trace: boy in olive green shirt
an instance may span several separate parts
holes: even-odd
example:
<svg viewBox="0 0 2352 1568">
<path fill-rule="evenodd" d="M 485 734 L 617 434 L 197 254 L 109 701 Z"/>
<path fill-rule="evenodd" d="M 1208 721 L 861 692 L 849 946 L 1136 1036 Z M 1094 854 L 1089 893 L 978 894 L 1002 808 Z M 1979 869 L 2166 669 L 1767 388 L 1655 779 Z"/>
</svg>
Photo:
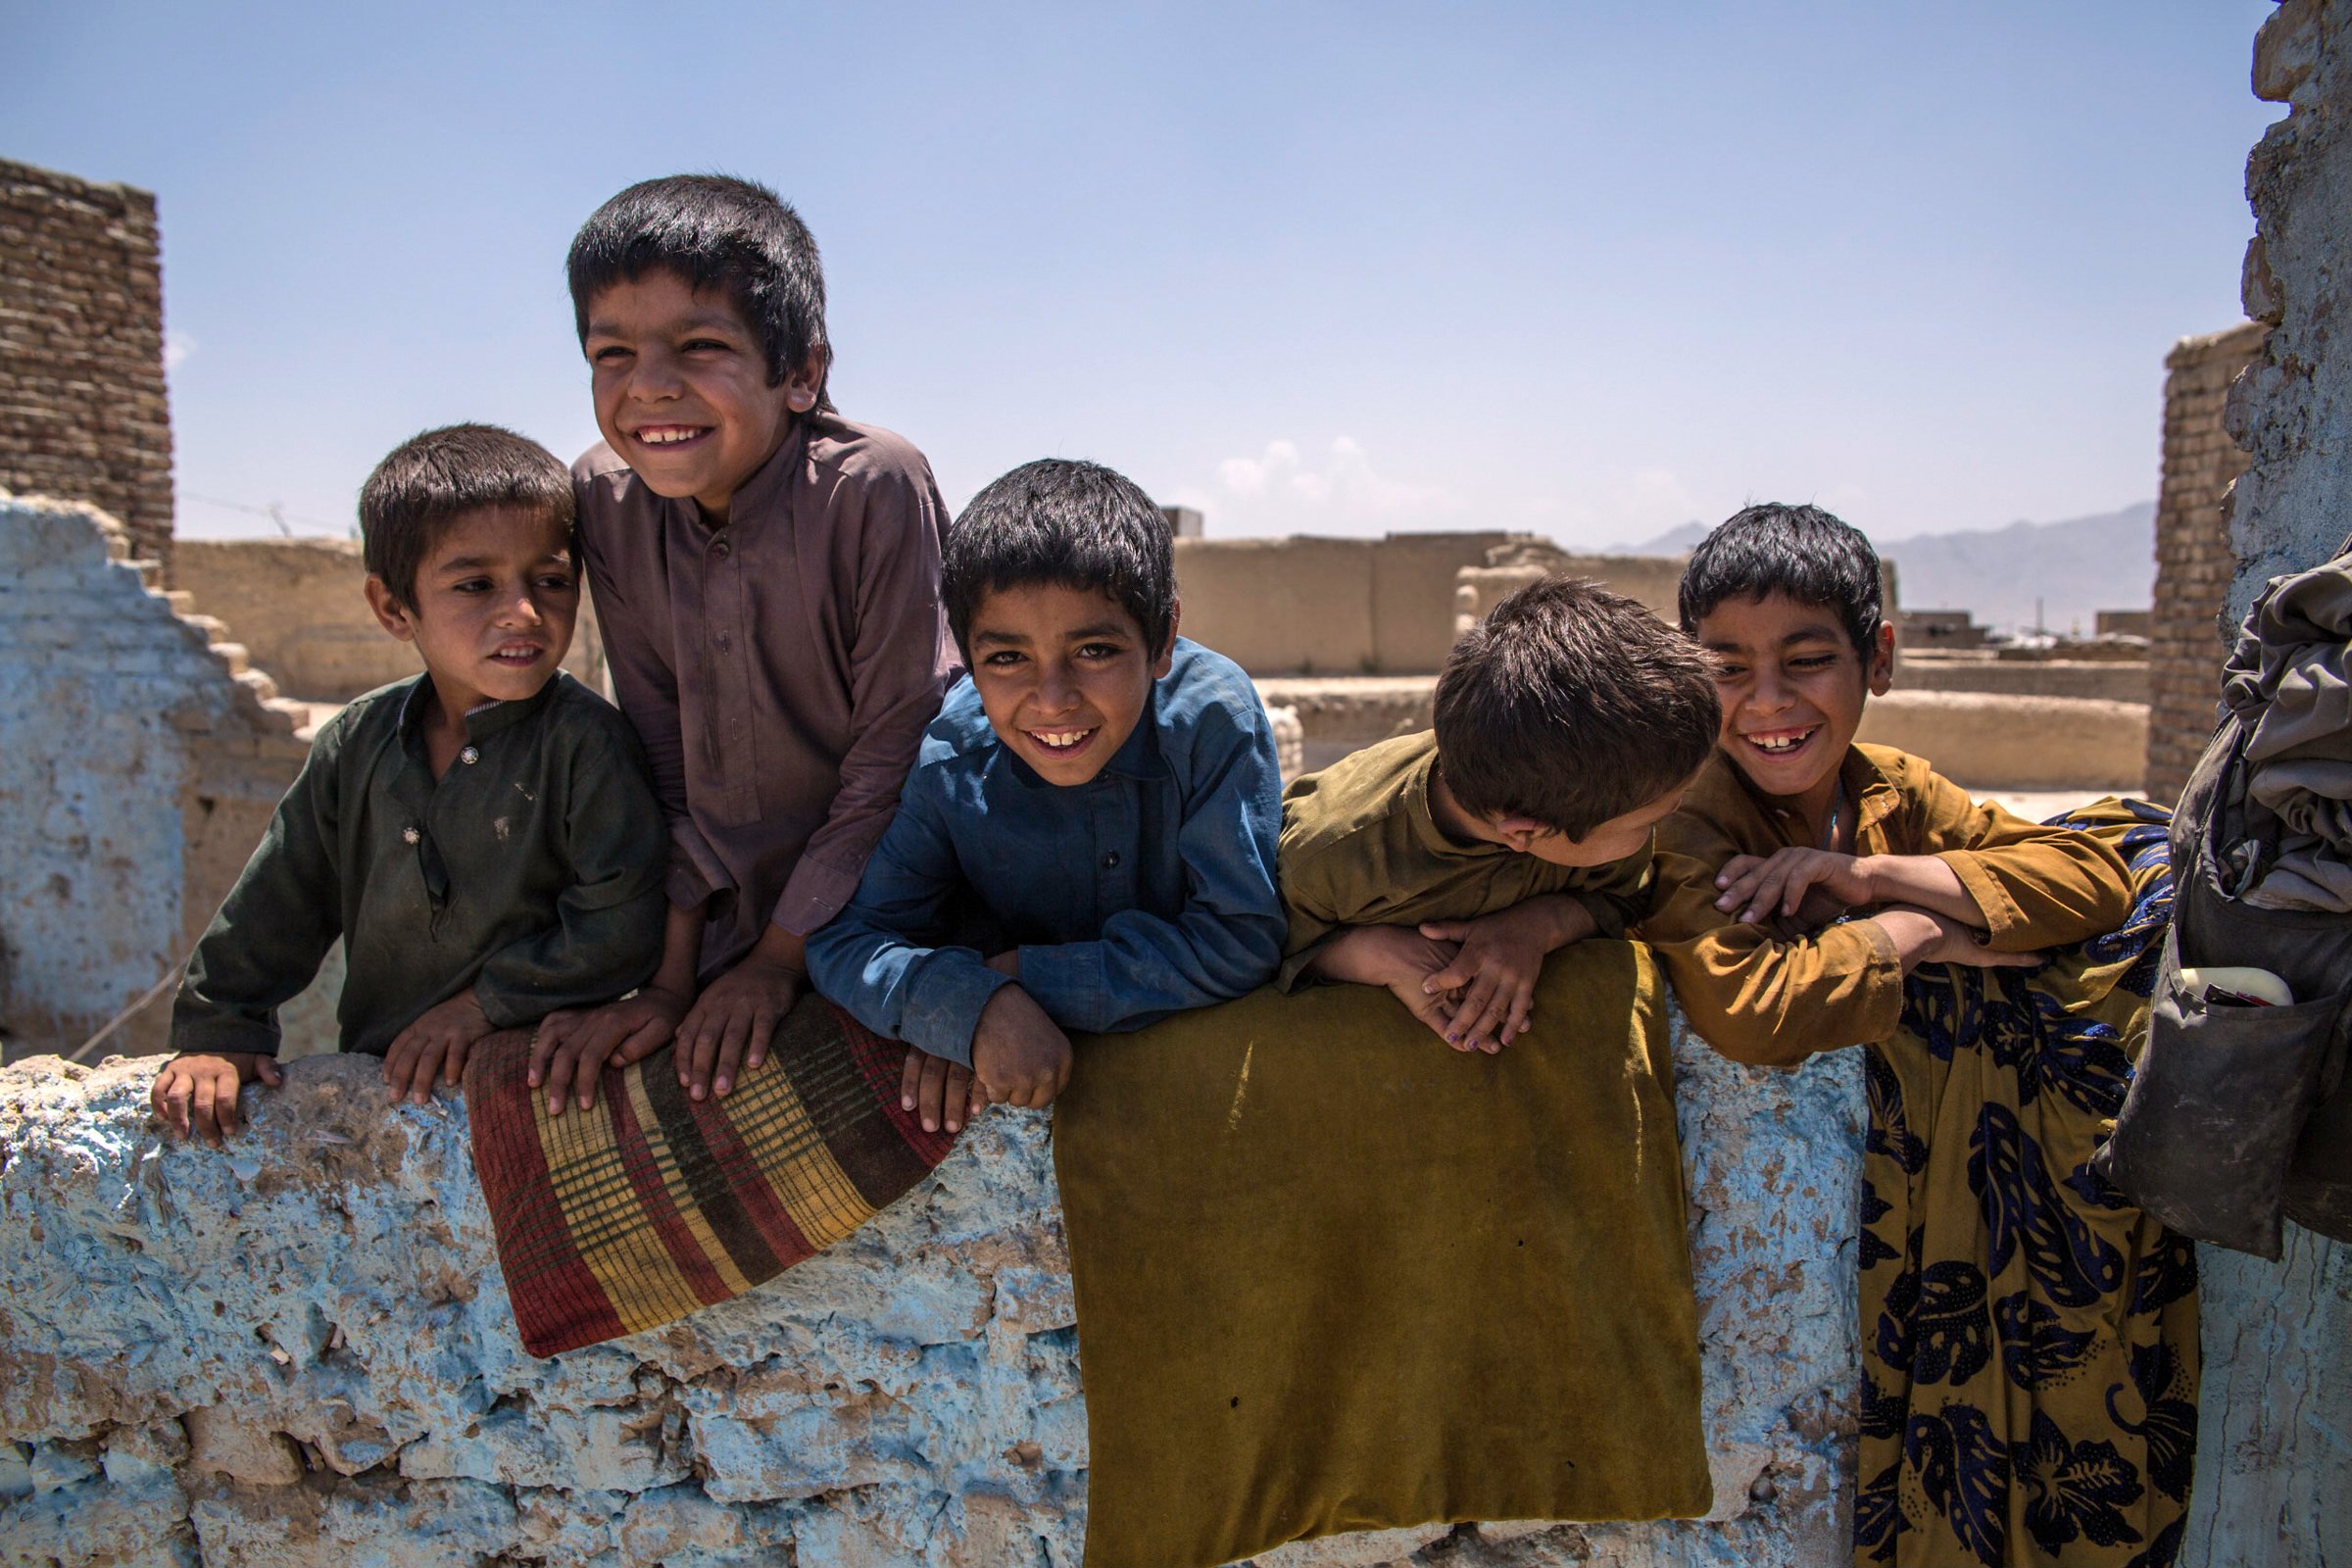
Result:
<svg viewBox="0 0 2352 1568">
<path fill-rule="evenodd" d="M 1385 985 L 1455 1050 L 1494 1053 L 1527 1028 L 1535 984 L 1547 953 L 1595 934 L 1616 937 L 1647 910 L 1651 831 L 1711 754 L 1720 714 L 1711 671 L 1696 645 L 1634 601 L 1578 580 L 1553 577 L 1512 593 L 1452 649 L 1438 684 L 1434 731 L 1382 742 L 1294 783 L 1286 793 L 1278 870 L 1289 922 L 1281 983 L 1290 988 L 1308 978 Z"/>
<path fill-rule="evenodd" d="M 156 1079 L 151 1104 L 176 1134 L 215 1141 L 237 1128 L 242 1084 L 278 1082 L 276 1009 L 307 986 L 338 934 L 346 941 L 346 976 L 338 1011 L 344 1052 L 383 1055 L 391 1094 L 425 1101 L 436 1080 L 455 1086 L 473 1044 L 497 1030 L 532 1024 L 555 1009 L 603 1003 L 646 981 L 658 963 L 663 931 L 664 828 L 634 732 L 617 710 L 560 670 L 578 610 L 571 483 L 567 470 L 534 442 L 491 426 L 464 425 L 423 433 L 386 457 L 361 493 L 368 599 L 388 633 L 418 648 L 426 672 L 357 699 L 322 726 L 304 768 L 197 950 L 172 1010 L 173 1059 Z"/>
</svg>

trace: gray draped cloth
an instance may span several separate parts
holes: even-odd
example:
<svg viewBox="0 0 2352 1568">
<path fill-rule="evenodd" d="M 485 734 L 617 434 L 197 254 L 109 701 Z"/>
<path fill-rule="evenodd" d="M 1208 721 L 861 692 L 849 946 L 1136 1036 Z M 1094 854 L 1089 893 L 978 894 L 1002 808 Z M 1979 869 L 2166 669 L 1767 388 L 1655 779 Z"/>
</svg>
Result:
<svg viewBox="0 0 2352 1568">
<path fill-rule="evenodd" d="M 2240 718 L 2246 730 L 2244 836 L 2226 851 L 2236 895 L 2258 907 L 2352 914 L 2352 539 L 2341 554 L 2320 567 L 2274 579 L 2249 614 L 2225 672 L 2223 710 Z"/>
</svg>

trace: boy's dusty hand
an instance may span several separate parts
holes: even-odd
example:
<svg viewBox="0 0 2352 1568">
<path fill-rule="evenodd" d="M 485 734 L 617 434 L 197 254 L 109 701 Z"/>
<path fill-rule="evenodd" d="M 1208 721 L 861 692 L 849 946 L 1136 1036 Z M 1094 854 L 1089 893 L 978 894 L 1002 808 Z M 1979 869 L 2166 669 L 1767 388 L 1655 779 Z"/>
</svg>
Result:
<svg viewBox="0 0 2352 1568">
<path fill-rule="evenodd" d="M 1426 989 L 1431 976 L 1444 972 L 1459 955 L 1458 943 L 1432 937 L 1407 927 L 1379 925 L 1350 927 L 1326 942 L 1312 963 L 1312 972 L 1331 981 L 1387 986 L 1415 1017 L 1444 1039 L 1450 1028 L 1458 993 Z"/>
<path fill-rule="evenodd" d="M 902 1107 L 916 1114 L 925 1131 L 947 1130 L 955 1133 L 984 1110 L 989 1101 L 968 1067 L 909 1046 L 902 1072 Z"/>
<path fill-rule="evenodd" d="M 273 1088 L 282 1080 L 275 1058 L 255 1053 L 200 1054 L 176 1055 L 159 1074 L 151 1090 L 151 1107 L 175 1137 L 184 1140 L 197 1135 L 212 1147 L 220 1147 L 223 1137 L 233 1135 L 243 1127 L 238 1098 L 242 1085 L 257 1079 Z"/>
<path fill-rule="evenodd" d="M 1072 1049 L 1067 1035 L 1018 984 L 1000 987 L 984 1005 L 973 1039 L 974 1110 L 991 1102 L 1039 1108 L 1052 1102 L 1068 1081 L 1072 1067 Z"/>
<path fill-rule="evenodd" d="M 1458 945 L 1458 953 L 1448 964 L 1424 978 L 1421 989 L 1432 995 L 1459 994 L 1444 1036 L 1456 1050 L 1495 1054 L 1529 1027 L 1535 989 L 1546 955 L 1560 947 L 1592 934 L 1595 928 L 1591 912 L 1580 903 L 1563 895 L 1544 895 L 1476 919 L 1423 923 L 1421 936 Z"/>
<path fill-rule="evenodd" d="M 436 1078 L 453 1088 L 460 1083 L 467 1054 L 474 1043 L 495 1032 L 469 989 L 428 1009 L 401 1032 L 387 1049 L 382 1072 L 394 1102 L 406 1096 L 412 1102 L 422 1105 L 430 1101 Z"/>
<path fill-rule="evenodd" d="M 596 1008 L 554 1011 L 542 1019 L 532 1039 L 527 1079 L 532 1087 L 545 1086 L 549 1116 L 561 1116 L 571 1099 L 584 1110 L 594 1105 L 602 1070 L 641 1061 L 670 1040 L 692 1005 L 692 999 L 652 984 L 630 996 Z"/>
<path fill-rule="evenodd" d="M 790 1011 L 808 983 L 804 967 L 770 957 L 756 949 L 707 986 L 677 1028 L 675 1059 L 681 1082 L 695 1101 L 730 1092 L 743 1065 L 757 1066 L 764 1059 L 775 1029 Z"/>
<path fill-rule="evenodd" d="M 1788 918 L 1814 917 L 1807 923 L 1820 924 L 1853 906 L 1874 902 L 1873 883 L 1860 858 L 1826 850 L 1793 847 L 1781 849 L 1768 857 L 1739 856 L 1725 864 L 1715 881 L 1721 891 L 1714 907 L 1727 913 L 1737 909 L 1740 922 L 1751 924 L 1777 916 Z"/>
</svg>

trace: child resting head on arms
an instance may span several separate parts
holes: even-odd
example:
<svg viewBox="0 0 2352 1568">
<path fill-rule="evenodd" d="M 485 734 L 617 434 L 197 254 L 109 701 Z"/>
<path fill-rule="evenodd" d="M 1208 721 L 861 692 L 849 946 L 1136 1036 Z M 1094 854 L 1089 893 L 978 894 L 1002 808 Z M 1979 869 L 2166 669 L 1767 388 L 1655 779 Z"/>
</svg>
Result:
<svg viewBox="0 0 2352 1568">
<path fill-rule="evenodd" d="M 338 1011 L 343 1051 L 383 1055 L 391 1093 L 424 1102 L 436 1080 L 455 1086 L 473 1043 L 495 1031 L 531 1024 L 554 1009 L 605 1002 L 648 979 L 661 953 L 662 832 L 637 740 L 618 711 L 560 669 L 578 612 L 571 482 L 563 465 L 534 443 L 492 425 L 461 425 L 422 433 L 384 458 L 360 494 L 368 600 L 387 633 L 417 648 L 425 672 L 354 700 L 321 726 L 305 765 L 195 953 L 173 1007 L 174 1057 L 153 1087 L 152 1105 L 179 1137 L 235 1132 L 240 1085 L 278 1082 L 276 1009 L 309 984 L 338 935 L 346 942 L 346 975 Z"/>
<path fill-rule="evenodd" d="M 1455 1050 L 1496 1052 L 1528 1028 L 1536 981 L 1548 952 L 1596 934 L 1617 937 L 1646 909 L 1652 826 L 1671 811 L 1713 747 L 1719 717 L 1711 670 L 1696 646 L 1638 602 L 1584 581 L 1553 577 L 1512 592 L 1451 649 L 1437 686 L 1434 730 L 1379 743 L 1294 783 L 1285 796 L 1280 870 L 1289 920 L 1284 976 L 1385 985 Z"/>
<path fill-rule="evenodd" d="M 904 1102 L 930 1128 L 956 1129 L 989 1102 L 1045 1105 L 1072 1071 L 1067 1030 L 1120 1031 L 1250 991 L 1273 975 L 1283 922 L 1273 876 L 1281 786 L 1271 727 L 1250 680 L 1232 661 L 1179 637 L 1171 534 L 1162 514 L 1134 483 L 1099 465 L 1048 459 L 1011 470 L 974 497 L 946 540 L 945 589 L 951 621 L 971 671 L 949 692 L 850 906 L 808 942 L 815 986 L 877 1032 L 908 1042 Z"/>
<path fill-rule="evenodd" d="M 1676 814 L 1661 828 L 1658 907 L 1642 934 L 1658 945 L 1693 1027 L 1726 1054 L 1747 1062 L 1792 1063 L 1812 1052 L 1890 1038 L 1900 1016 L 1903 977 L 1922 962 L 2032 967 L 2041 950 L 2112 931 L 2130 908 L 2124 865 L 2110 847 L 2086 833 L 2036 825 L 1972 799 L 1915 756 L 1854 742 L 1868 698 L 1889 689 L 1894 630 L 1883 617 L 1879 559 L 1861 532 L 1814 507 L 1753 506 L 1724 522 L 1692 555 L 1679 591 L 1683 622 L 1714 659 L 1723 706 L 1720 749 Z"/>
</svg>

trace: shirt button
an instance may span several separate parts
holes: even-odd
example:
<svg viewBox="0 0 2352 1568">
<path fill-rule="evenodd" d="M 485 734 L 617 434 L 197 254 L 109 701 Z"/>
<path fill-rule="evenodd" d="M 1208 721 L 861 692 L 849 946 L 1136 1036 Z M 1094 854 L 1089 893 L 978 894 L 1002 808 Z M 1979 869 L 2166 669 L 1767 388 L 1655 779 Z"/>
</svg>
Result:
<svg viewBox="0 0 2352 1568">
<path fill-rule="evenodd" d="M 720 631 L 715 635 L 715 644 L 719 651 L 726 652 L 731 650 L 731 636 L 728 632 Z"/>
<path fill-rule="evenodd" d="M 459 753 L 459 759 L 463 763 L 471 764 L 478 762 L 479 757 L 478 748 L 472 745 L 467 745 Z"/>
<path fill-rule="evenodd" d="M 1105 854 L 1102 863 L 1105 869 L 1115 869 L 1121 864 L 1121 855 L 1115 850 Z"/>
<path fill-rule="evenodd" d="M 401 837 L 404 843 L 413 846 L 417 845 L 421 839 L 421 833 L 417 827 L 412 825 L 404 827 L 401 831 Z"/>
<path fill-rule="evenodd" d="M 711 552 L 720 559 L 725 559 L 730 555 L 731 547 L 728 540 L 722 537 L 714 541 Z"/>
</svg>

